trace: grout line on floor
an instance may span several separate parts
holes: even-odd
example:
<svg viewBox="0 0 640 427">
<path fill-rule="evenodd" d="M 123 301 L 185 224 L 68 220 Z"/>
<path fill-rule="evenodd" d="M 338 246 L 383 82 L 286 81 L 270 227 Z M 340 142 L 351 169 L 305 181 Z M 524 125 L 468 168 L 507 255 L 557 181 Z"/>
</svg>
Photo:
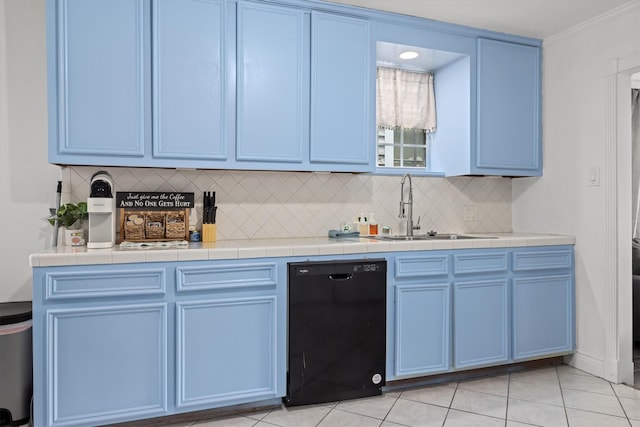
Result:
<svg viewBox="0 0 640 427">
<path fill-rule="evenodd" d="M 446 416 L 445 414 L 445 418 L 443 421 L 443 426 L 444 426 L 451 410 L 452 405 L 459 388 L 460 384 L 460 381 L 458 381 L 457 380 L 455 389 L 448 406 Z"/>
<path fill-rule="evenodd" d="M 558 383 L 558 388 L 559 386 L 562 402 L 562 406 L 564 410 L 566 422 L 568 427 L 570 425 L 569 422 L 566 404 L 565 402 L 562 384 L 561 385 L 560 375 L 558 371 L 558 367 L 555 368 L 556 372 L 556 376 Z"/>
<path fill-rule="evenodd" d="M 623 412 L 625 418 L 630 426 L 632 426 L 631 422 L 631 418 L 628 415 L 624 406 L 620 400 L 620 396 L 617 393 L 611 382 L 607 381 L 609 385 L 612 390 L 614 395 L 620 406 Z M 592 411 L 587 411 L 590 412 Z"/>
<path fill-rule="evenodd" d="M 399 392 L 395 398 L 394 402 L 386 413 L 383 419 L 383 422 L 387 420 L 386 419 L 397 402 L 399 400 L 402 393 L 401 391 L 400 394 Z"/>
<path fill-rule="evenodd" d="M 506 398 L 507 398 L 506 402 L 505 415 L 505 427 L 507 427 L 508 423 L 509 403 L 510 390 L 511 380 L 511 373 L 508 373 L 507 388 L 507 394 Z"/>
</svg>

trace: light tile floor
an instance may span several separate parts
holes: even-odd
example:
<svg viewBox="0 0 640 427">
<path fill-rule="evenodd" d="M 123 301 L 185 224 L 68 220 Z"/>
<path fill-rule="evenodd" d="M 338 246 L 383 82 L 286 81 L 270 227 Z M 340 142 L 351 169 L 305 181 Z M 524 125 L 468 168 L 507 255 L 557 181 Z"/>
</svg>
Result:
<svg viewBox="0 0 640 427">
<path fill-rule="evenodd" d="M 318 405 L 276 409 L 269 411 L 188 424 L 194 427 L 267 427 L 273 426 L 296 427 L 374 427 L 409 426 L 486 427 L 560 426 L 599 427 L 640 426 L 640 391 L 625 385 L 616 385 L 568 366 L 562 365 L 473 380 L 454 382 L 438 385 L 387 393 L 382 396 Z"/>
</svg>

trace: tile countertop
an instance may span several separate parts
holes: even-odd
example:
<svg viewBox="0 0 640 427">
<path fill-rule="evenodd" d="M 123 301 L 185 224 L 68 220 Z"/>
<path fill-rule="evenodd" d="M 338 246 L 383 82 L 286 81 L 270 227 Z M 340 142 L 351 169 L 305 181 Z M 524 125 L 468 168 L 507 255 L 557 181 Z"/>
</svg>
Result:
<svg viewBox="0 0 640 427">
<path fill-rule="evenodd" d="M 84 247 L 63 246 L 30 255 L 30 267 L 41 267 L 98 264 L 114 264 L 144 262 L 161 262 L 272 257 L 312 256 L 404 251 L 510 247 L 556 245 L 573 245 L 576 237 L 561 235 L 518 233 L 467 234 L 473 236 L 492 236 L 482 239 L 395 241 L 383 241 L 364 238 L 336 239 L 326 237 L 285 239 L 230 240 L 211 243 L 192 243 L 187 247 L 178 248 L 164 247 L 132 248 L 121 248 L 117 245 L 108 249 L 88 249 Z"/>
</svg>

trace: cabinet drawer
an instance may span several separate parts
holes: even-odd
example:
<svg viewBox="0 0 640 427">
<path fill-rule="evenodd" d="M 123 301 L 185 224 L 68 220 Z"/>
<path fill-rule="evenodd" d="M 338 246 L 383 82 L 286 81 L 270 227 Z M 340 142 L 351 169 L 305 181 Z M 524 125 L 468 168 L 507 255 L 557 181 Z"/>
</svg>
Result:
<svg viewBox="0 0 640 427">
<path fill-rule="evenodd" d="M 478 273 L 495 272 L 506 272 L 508 268 L 508 256 L 507 252 L 491 252 L 493 253 L 469 254 L 458 254 L 454 255 L 454 274 Z"/>
<path fill-rule="evenodd" d="M 98 270 L 78 272 L 48 272 L 45 277 L 46 295 L 47 300 L 103 297 L 164 294 L 166 287 L 166 277 L 164 268 L 147 269 L 146 267 L 134 270 L 119 271 L 107 270 Z"/>
<path fill-rule="evenodd" d="M 513 254 L 513 272 L 526 271 L 545 270 L 557 268 L 568 268 L 572 267 L 572 249 L 563 249 L 561 250 L 529 251 L 517 252 Z"/>
<path fill-rule="evenodd" d="M 395 264 L 395 277 L 399 279 L 404 278 L 409 278 L 427 276 L 438 276 L 447 275 L 449 271 L 449 255 L 433 255 L 431 256 L 405 257 L 397 257 Z"/>
<path fill-rule="evenodd" d="M 208 266 L 192 267 L 179 267 L 176 269 L 177 291 L 220 290 L 228 290 L 251 287 L 275 287 L 277 283 L 277 271 L 275 263 L 256 263 L 256 264 Z"/>
</svg>

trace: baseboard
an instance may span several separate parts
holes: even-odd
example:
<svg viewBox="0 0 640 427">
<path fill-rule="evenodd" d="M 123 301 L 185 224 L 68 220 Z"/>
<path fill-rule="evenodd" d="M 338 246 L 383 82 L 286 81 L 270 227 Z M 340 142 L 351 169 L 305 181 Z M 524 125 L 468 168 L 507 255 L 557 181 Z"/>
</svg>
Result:
<svg viewBox="0 0 640 427">
<path fill-rule="evenodd" d="M 578 351 L 575 353 L 564 357 L 564 363 L 569 365 L 575 368 L 601 378 L 605 378 L 605 373 L 604 362 L 591 356 L 581 353 Z"/>
<path fill-rule="evenodd" d="M 553 357 L 502 365 L 457 371 L 414 378 L 397 380 L 391 381 L 387 381 L 385 387 L 383 387 L 383 392 L 392 392 L 406 389 L 456 381 L 463 381 L 486 377 L 496 376 L 531 369 L 562 365 L 563 361 L 562 355 Z"/>
<path fill-rule="evenodd" d="M 216 419 L 227 417 L 241 415 L 239 414 L 248 415 L 252 413 L 276 409 L 281 407 L 281 398 L 277 398 L 262 401 L 211 409 L 170 415 L 162 417 L 151 418 L 114 424 L 110 424 L 109 427 L 152 427 L 160 425 L 190 425 L 195 422 Z M 218 420 L 222 423 L 225 421 Z"/>
</svg>

